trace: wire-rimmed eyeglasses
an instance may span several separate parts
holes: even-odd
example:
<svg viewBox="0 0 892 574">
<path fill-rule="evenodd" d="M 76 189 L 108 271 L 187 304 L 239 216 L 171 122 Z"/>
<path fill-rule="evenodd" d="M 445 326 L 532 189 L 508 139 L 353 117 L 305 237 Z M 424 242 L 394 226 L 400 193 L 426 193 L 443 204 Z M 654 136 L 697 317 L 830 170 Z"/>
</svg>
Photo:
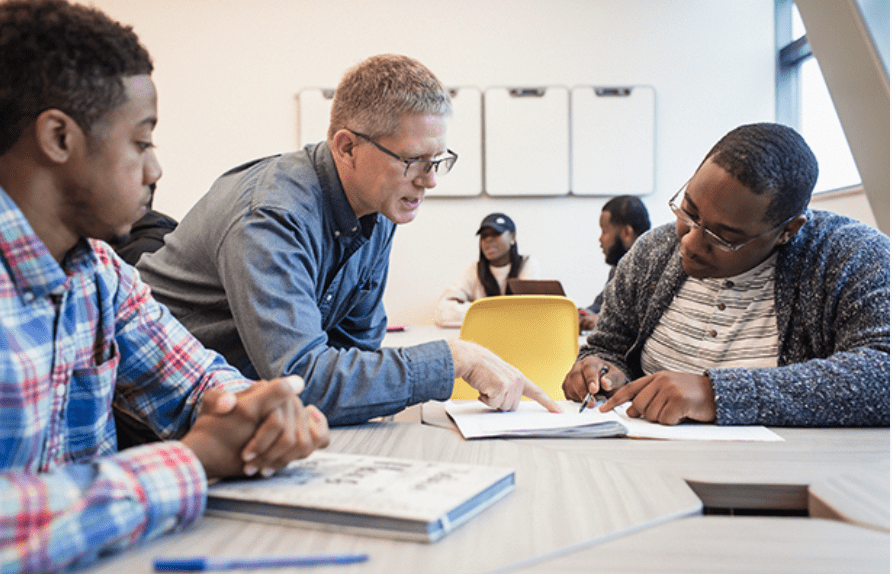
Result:
<svg viewBox="0 0 892 574">
<path fill-rule="evenodd" d="M 723 239 L 697 222 L 676 203 L 676 198 L 688 187 L 689 180 L 672 196 L 668 203 L 670 208 L 676 217 L 683 223 L 691 228 L 700 229 L 703 235 L 710 244 L 723 251 L 728 252 L 735 252 L 778 229 L 784 226 L 798 216 L 798 214 L 792 216 L 768 230 L 750 239 L 740 243 L 733 244 Z"/>
<path fill-rule="evenodd" d="M 448 156 L 443 158 L 434 160 L 420 159 L 405 159 L 392 151 L 381 145 L 365 134 L 348 129 L 351 133 L 368 141 L 378 149 L 384 153 L 405 164 L 404 177 L 409 177 L 410 168 L 413 173 L 410 179 L 427 174 L 432 170 L 438 175 L 444 175 L 450 172 L 458 158 L 457 154 L 451 150 L 447 149 Z"/>
</svg>

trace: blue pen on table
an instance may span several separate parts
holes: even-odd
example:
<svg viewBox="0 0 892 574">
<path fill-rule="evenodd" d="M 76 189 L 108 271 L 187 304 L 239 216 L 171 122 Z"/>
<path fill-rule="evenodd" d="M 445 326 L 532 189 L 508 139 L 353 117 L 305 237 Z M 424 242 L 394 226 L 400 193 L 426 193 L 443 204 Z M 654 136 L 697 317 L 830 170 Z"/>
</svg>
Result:
<svg viewBox="0 0 892 574">
<path fill-rule="evenodd" d="M 580 408 L 579 413 L 582 413 L 590 400 L 594 398 L 594 393 L 588 392 L 585 397 Z M 609 370 L 609 366 L 605 365 L 599 370 L 598 375 L 598 383 L 600 388 L 601 378 L 606 375 Z"/>
<path fill-rule="evenodd" d="M 238 569 L 270 567 L 303 567 L 329 565 L 344 565 L 367 561 L 369 554 L 340 554 L 336 555 L 275 556 L 271 557 L 223 557 L 217 558 L 201 557 L 159 558 L 154 560 L 154 571 L 216 571 Z"/>
</svg>

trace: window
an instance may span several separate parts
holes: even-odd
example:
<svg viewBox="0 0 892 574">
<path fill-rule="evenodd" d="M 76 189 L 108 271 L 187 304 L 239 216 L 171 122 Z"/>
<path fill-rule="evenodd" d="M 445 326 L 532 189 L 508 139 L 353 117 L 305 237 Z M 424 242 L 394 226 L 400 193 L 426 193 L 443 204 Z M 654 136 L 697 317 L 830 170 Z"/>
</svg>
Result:
<svg viewBox="0 0 892 574">
<path fill-rule="evenodd" d="M 794 127 L 801 133 L 816 155 L 819 163 L 820 172 L 815 191 L 820 192 L 859 185 L 861 180 L 818 63 L 809 46 L 805 29 L 796 6 L 792 0 L 776 0 L 776 17 L 778 57 L 777 80 L 777 121 Z M 888 0 L 858 0 L 866 21 L 875 38 L 883 37 L 883 24 L 885 27 L 885 41 L 877 44 L 888 71 L 888 5 Z M 885 8 L 885 20 L 883 20 L 883 4 Z"/>
</svg>

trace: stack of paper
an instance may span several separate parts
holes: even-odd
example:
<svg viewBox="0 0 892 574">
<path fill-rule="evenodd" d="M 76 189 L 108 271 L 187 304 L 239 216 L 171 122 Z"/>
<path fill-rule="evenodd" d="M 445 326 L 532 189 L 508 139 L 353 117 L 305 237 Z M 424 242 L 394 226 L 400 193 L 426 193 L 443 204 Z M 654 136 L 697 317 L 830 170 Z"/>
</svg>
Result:
<svg viewBox="0 0 892 574">
<path fill-rule="evenodd" d="M 596 408 L 588 408 L 579 413 L 580 403 L 559 400 L 563 413 L 551 413 L 534 401 L 522 401 L 516 411 L 506 412 L 496 411 L 477 401 L 447 401 L 444 409 L 466 439 L 493 437 L 559 438 L 592 438 L 626 436 L 632 438 L 683 440 L 754 441 L 783 441 L 781 437 L 763 426 L 722 426 L 696 423 L 667 426 L 627 416 L 625 412 L 629 403 L 624 404 L 609 412 L 602 413 Z"/>
</svg>

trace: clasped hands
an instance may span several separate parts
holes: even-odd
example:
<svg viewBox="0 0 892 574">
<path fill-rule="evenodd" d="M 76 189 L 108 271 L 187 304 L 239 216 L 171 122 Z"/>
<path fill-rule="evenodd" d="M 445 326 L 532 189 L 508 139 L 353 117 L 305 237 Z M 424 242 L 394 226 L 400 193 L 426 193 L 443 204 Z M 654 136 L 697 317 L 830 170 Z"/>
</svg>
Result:
<svg viewBox="0 0 892 574">
<path fill-rule="evenodd" d="M 269 381 L 257 381 L 247 389 L 234 393 L 215 388 L 207 390 L 202 399 L 199 413 L 193 425 L 181 441 L 193 451 L 203 466 L 208 478 L 260 474 L 267 477 L 294 460 L 304 458 L 318 448 L 325 448 L 329 443 L 329 428 L 325 417 L 314 405 L 304 406 L 298 397 L 304 386 L 303 378 L 291 376 Z"/>
<path fill-rule="evenodd" d="M 601 412 L 606 412 L 625 402 L 632 401 L 625 414 L 631 417 L 642 417 L 653 422 L 669 425 L 677 424 L 687 419 L 704 422 L 713 422 L 716 417 L 716 407 L 713 387 L 709 378 L 703 375 L 670 371 L 662 371 L 642 377 L 627 384 L 624 374 L 616 366 L 597 357 L 590 356 L 577 361 L 566 376 L 562 385 L 565 396 L 570 400 L 582 401 L 588 392 L 611 396 L 600 407 Z M 603 367 L 607 367 L 607 372 L 599 378 L 598 374 Z"/>
</svg>

